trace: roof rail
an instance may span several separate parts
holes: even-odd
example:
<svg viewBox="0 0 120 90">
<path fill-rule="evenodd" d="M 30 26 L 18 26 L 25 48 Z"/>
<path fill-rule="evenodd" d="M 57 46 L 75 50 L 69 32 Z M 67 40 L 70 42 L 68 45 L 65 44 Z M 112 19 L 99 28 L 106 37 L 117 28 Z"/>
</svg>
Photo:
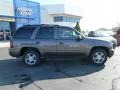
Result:
<svg viewBox="0 0 120 90">
<path fill-rule="evenodd" d="M 61 25 L 51 24 L 41 24 L 39 25 L 46 26 L 59 26 Z"/>
<path fill-rule="evenodd" d="M 23 25 L 26 26 L 59 26 L 61 25 L 51 24 L 35 24 L 31 25 Z"/>
</svg>

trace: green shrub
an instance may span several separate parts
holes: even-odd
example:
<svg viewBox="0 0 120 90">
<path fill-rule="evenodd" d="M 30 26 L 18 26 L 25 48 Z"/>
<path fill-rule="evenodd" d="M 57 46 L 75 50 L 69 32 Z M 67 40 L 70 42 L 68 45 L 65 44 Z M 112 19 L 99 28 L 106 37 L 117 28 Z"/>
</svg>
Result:
<svg viewBox="0 0 120 90">
<path fill-rule="evenodd" d="M 79 25 L 79 22 L 77 22 L 75 28 L 77 31 L 81 32 L 81 29 Z"/>
<path fill-rule="evenodd" d="M 120 27 L 117 31 L 117 34 L 120 34 Z"/>
</svg>

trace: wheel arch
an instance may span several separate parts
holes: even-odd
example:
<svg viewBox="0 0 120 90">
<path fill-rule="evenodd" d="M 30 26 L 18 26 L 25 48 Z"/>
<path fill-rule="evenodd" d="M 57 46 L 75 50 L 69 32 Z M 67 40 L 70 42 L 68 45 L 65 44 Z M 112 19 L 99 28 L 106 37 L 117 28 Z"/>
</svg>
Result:
<svg viewBox="0 0 120 90">
<path fill-rule="evenodd" d="M 89 57 L 90 55 L 91 54 L 93 50 L 98 49 L 102 49 L 106 51 L 107 52 L 107 56 L 109 56 L 109 49 L 107 47 L 103 46 L 96 46 L 94 47 L 90 50 Z"/>
<path fill-rule="evenodd" d="M 32 47 L 23 47 L 20 52 L 20 56 L 23 56 L 26 51 L 31 50 L 36 51 L 41 57 L 41 54 L 38 48 Z"/>
</svg>

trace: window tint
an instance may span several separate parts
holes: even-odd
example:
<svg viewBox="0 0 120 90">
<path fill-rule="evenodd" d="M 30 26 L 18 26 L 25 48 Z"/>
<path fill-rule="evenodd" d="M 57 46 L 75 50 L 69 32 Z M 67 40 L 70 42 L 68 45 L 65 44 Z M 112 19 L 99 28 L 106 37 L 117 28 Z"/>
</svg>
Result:
<svg viewBox="0 0 120 90">
<path fill-rule="evenodd" d="M 53 39 L 54 37 L 54 28 L 52 27 L 41 27 L 36 36 L 36 39 Z"/>
<path fill-rule="evenodd" d="M 29 39 L 34 31 L 35 29 L 35 27 L 20 27 L 22 28 L 18 29 L 18 31 L 16 31 L 13 37 L 13 38 L 20 39 Z"/>
<path fill-rule="evenodd" d="M 58 30 L 58 37 L 61 39 L 73 39 L 77 37 L 78 35 L 73 29 L 64 27 L 59 27 Z"/>
</svg>

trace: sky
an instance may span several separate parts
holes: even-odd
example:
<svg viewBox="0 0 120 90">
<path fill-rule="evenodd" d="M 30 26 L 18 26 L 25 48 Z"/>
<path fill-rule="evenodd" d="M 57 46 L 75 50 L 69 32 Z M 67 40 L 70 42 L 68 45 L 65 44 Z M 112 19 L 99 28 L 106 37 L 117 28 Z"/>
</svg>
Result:
<svg viewBox="0 0 120 90">
<path fill-rule="evenodd" d="M 95 30 L 101 28 L 107 28 L 109 29 L 116 26 L 120 25 L 120 10 L 119 12 L 120 6 L 120 0 L 31 0 L 33 1 L 40 2 L 41 5 L 54 4 L 64 4 L 73 6 L 81 8 L 83 12 L 83 17 L 80 22 L 81 29 L 88 30 Z"/>
</svg>

